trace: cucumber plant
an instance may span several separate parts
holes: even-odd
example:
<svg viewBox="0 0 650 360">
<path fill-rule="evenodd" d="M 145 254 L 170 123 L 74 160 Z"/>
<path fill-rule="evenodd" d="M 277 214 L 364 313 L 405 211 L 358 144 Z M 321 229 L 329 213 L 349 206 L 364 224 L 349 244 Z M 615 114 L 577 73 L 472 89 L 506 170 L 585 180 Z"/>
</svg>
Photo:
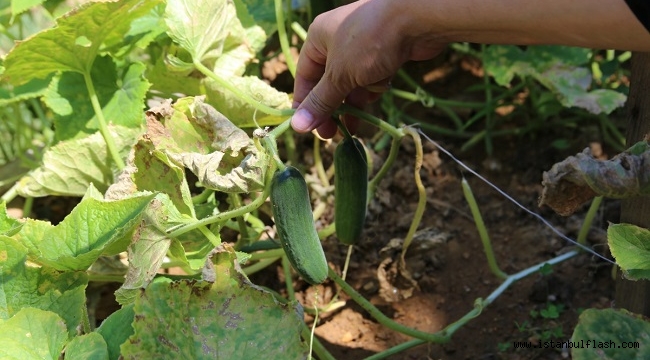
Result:
<svg viewBox="0 0 650 360">
<path fill-rule="evenodd" d="M 43 157 L 2 198 L 0 213 L 0 289 L 8 300 L 0 309 L 0 357 L 67 358 L 185 358 L 195 354 L 224 358 L 260 358 L 299 359 L 308 356 L 307 341 L 311 336 L 287 275 L 287 297 L 252 285 L 247 275 L 283 260 L 291 265 L 313 285 L 330 279 L 380 324 L 414 338 L 371 357 L 380 360 L 422 343 L 448 343 L 455 332 L 477 316 L 515 282 L 540 270 L 541 263 L 515 274 L 496 273 L 504 282 L 485 298 L 478 298 L 473 309 L 438 332 L 428 333 L 396 323 L 368 301 L 328 266 L 320 240 L 331 234 L 328 227 L 316 230 L 306 181 L 295 168 L 283 165 L 278 155 L 276 138 L 288 135 L 291 97 L 262 81 L 254 72 L 259 54 L 276 31 L 286 36 L 282 0 L 275 0 L 275 18 L 266 0 L 122 0 L 85 3 L 34 35 L 22 30 L 39 13 L 49 21 L 64 11 L 51 4 L 26 13 L 26 2 L 13 2 L 11 8 L 3 7 L 16 21 L 2 17 L 0 44 L 5 55 L 0 64 L 2 104 L 8 104 L 30 124 L 34 115 L 56 126 L 44 143 Z M 404 244 L 405 252 L 421 220 L 427 197 L 418 173 L 422 162 L 421 133 L 344 105 L 339 111 L 349 113 L 373 125 L 391 139 L 388 157 L 377 173 L 368 180 L 365 152 L 359 140 L 347 137 L 339 147 L 336 188 L 339 206 L 337 224 L 339 239 L 354 244 L 362 232 L 367 202 L 395 161 L 402 139 L 413 137 L 417 155 L 413 178 L 420 198 Z M 84 196 L 81 202 L 58 226 L 34 219 L 16 220 L 7 215 L 6 204 L 19 195 L 28 198 L 54 195 Z M 91 310 L 93 288 L 108 281 L 123 284 L 115 295 L 122 308 L 109 316 L 99 328 Z M 269 197 L 282 250 L 271 239 L 256 241 L 267 233 L 265 205 Z M 320 360 L 333 358 L 317 339 L 313 339 L 313 352 Z M 251 139 L 245 130 L 260 125 L 274 128 Z M 553 265 L 579 254 L 573 250 L 545 262 Z M 160 97 L 171 98 L 143 113 L 144 104 Z M 229 245 L 232 229 L 244 239 L 241 247 Z M 162 269 L 181 268 L 186 275 L 161 274 Z M 115 257 L 126 253 L 128 267 Z M 285 37 L 281 45 L 285 53 L 290 43 Z M 339 217 L 347 214 L 352 221 L 347 223 Z M 4 150 L 3 162 L 13 155 Z M 229 204 L 219 202 L 226 195 Z"/>
</svg>

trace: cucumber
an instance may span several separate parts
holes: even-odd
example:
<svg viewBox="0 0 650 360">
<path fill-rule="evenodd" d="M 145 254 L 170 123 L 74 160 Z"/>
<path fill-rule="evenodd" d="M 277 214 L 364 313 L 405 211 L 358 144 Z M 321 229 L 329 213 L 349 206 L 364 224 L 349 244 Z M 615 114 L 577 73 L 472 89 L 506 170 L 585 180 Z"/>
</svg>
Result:
<svg viewBox="0 0 650 360">
<path fill-rule="evenodd" d="M 347 137 L 336 148 L 334 157 L 335 173 L 335 223 L 337 236 L 343 244 L 354 245 L 361 237 L 365 222 L 367 207 L 368 169 L 366 154 L 362 144 L 357 138 Z"/>
<path fill-rule="evenodd" d="M 270 197 L 272 206 L 272 210 L 281 244 L 290 262 L 299 275 L 311 284 L 320 284 L 326 280 L 328 272 L 328 266 L 322 246 L 315 227 L 307 185 L 303 177 L 296 168 L 290 166 L 276 172 L 272 180 Z"/>
</svg>

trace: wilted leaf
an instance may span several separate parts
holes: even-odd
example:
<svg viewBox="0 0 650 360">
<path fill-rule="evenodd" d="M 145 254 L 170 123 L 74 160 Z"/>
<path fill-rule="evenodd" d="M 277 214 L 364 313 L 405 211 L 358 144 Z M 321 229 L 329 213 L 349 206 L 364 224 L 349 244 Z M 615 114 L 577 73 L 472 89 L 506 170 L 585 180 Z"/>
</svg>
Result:
<svg viewBox="0 0 650 360">
<path fill-rule="evenodd" d="M 640 142 L 609 160 L 604 161 L 596 159 L 592 156 L 589 148 L 556 164 L 547 172 L 543 174 L 543 192 L 539 202 L 540 206 L 547 205 L 561 215 L 569 215 L 578 209 L 584 203 L 597 195 L 614 198 L 624 198 L 633 196 L 650 194 L 650 151 L 650 145 L 646 142 Z"/>
<path fill-rule="evenodd" d="M 86 270 L 101 254 L 108 255 L 115 254 L 125 250 L 130 240 L 129 235 L 139 223 L 143 212 L 155 194 L 136 195 L 123 200 L 107 201 L 99 198 L 96 194 L 97 190 L 92 186 L 82 200 L 62 222 L 55 226 L 43 221 L 28 219 L 20 231 L 13 237 L 23 244 L 28 248 L 30 257 L 39 263 L 62 271 L 75 270 Z"/>
<path fill-rule="evenodd" d="M 0 320 L 0 358 L 10 360 L 54 360 L 59 359 L 64 346 L 68 338 L 68 334 L 63 320 L 56 313 L 33 308 L 24 308 L 11 318 L 7 320 Z"/>
<path fill-rule="evenodd" d="M 107 148 L 106 143 L 99 132 L 84 138 L 63 141 L 48 149 L 44 152 L 42 165 L 21 179 L 17 184 L 17 191 L 21 196 L 30 197 L 38 197 L 50 195 L 83 196 L 91 183 L 101 191 L 105 191 L 110 184 L 114 182 L 113 168 L 114 166 Z M 125 158 L 142 130 L 109 125 L 109 132 L 115 141 L 119 153 Z"/>
<path fill-rule="evenodd" d="M 31 307 L 51 311 L 58 314 L 65 322 L 70 336 L 76 335 L 76 329 L 80 324 L 83 315 L 82 308 L 86 303 L 85 290 L 88 282 L 88 278 L 85 272 L 59 272 L 47 267 L 38 268 L 26 266 L 27 249 L 13 239 L 0 235 L 0 276 L 3 280 L 0 284 L 0 319 L 7 319 L 18 313 L 22 308 Z"/>
<path fill-rule="evenodd" d="M 171 240 L 165 230 L 175 224 L 183 223 L 186 219 L 175 207 L 166 194 L 159 194 L 151 202 L 147 208 L 142 221 L 136 229 L 133 235 L 133 240 L 127 249 L 129 264 L 125 280 L 121 287 L 116 293 L 119 302 L 123 305 L 128 303 L 127 299 L 132 298 L 127 293 L 146 287 L 154 277 L 161 266 L 169 248 Z"/>
<path fill-rule="evenodd" d="M 629 224 L 610 224 L 607 231 L 609 246 L 612 254 L 616 260 L 616 262 L 624 272 L 625 277 L 633 280 L 646 279 L 650 279 L 650 230 Z"/>
<path fill-rule="evenodd" d="M 592 309 L 587 309 L 580 315 L 578 324 L 575 329 L 571 339 L 572 344 L 571 355 L 574 360 L 613 359 L 611 360 L 646 359 L 650 358 L 650 326 L 649 322 L 624 310 L 606 309 L 602 310 Z M 631 345 L 635 342 L 639 344 L 638 349 Z"/>
<path fill-rule="evenodd" d="M 89 333 L 73 338 L 68 344 L 65 349 L 65 353 L 66 359 L 102 360 L 109 360 L 108 356 L 107 345 L 104 339 L 100 334 L 94 333 Z"/>
<path fill-rule="evenodd" d="M 19 85 L 36 78 L 45 78 L 57 71 L 71 71 L 89 74 L 93 61 L 103 47 L 110 48 L 123 42 L 133 20 L 142 16 L 147 13 L 161 1 L 157 0 L 124 0 L 122 1 L 92 2 L 85 3 L 58 20 L 56 27 L 43 31 L 28 39 L 17 44 L 7 56 L 4 65 L 6 69 L 4 74 L 12 84 Z"/>
<path fill-rule="evenodd" d="M 140 128 L 144 122 L 144 99 L 150 84 L 143 77 L 145 66 L 140 63 L 132 64 L 124 69 L 122 74 L 118 74 L 118 70 L 112 59 L 108 57 L 99 57 L 94 63 L 91 74 L 94 88 L 104 116 L 108 123 L 131 128 Z M 95 112 L 92 106 L 84 78 L 81 74 L 68 72 L 54 78 L 47 91 L 44 98 L 45 103 L 54 111 L 55 137 L 57 141 L 79 138 L 98 131 L 99 127 Z"/>
<path fill-rule="evenodd" d="M 189 280 L 152 284 L 137 297 L 135 308 L 134 334 L 121 348 L 124 359 L 154 358 L 159 359 L 197 359 L 204 358 L 233 359 L 255 359 L 261 356 L 265 359 L 303 359 L 307 356 L 306 346 L 301 340 L 302 313 L 294 307 L 279 304 L 271 294 L 251 284 L 239 268 L 235 253 L 229 246 L 224 251 L 217 253 L 215 261 L 216 282 Z"/>
<path fill-rule="evenodd" d="M 251 192 L 261 189 L 264 184 L 264 177 L 269 159 L 266 153 L 258 150 L 246 133 L 209 105 L 204 103 L 202 98 L 182 98 L 172 107 L 163 107 L 148 112 L 147 120 L 148 128 L 147 136 L 154 145 L 155 149 L 166 155 L 171 161 L 192 171 L 204 187 L 226 192 Z"/>
</svg>

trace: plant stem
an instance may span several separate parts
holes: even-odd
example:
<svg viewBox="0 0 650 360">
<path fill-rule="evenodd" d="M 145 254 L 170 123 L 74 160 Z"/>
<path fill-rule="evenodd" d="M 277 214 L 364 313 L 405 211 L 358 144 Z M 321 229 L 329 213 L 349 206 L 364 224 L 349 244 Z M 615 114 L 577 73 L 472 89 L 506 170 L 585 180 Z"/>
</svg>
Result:
<svg viewBox="0 0 650 360">
<path fill-rule="evenodd" d="M 168 236 L 171 238 L 175 238 L 183 234 L 202 226 L 214 223 L 221 222 L 231 219 L 238 216 L 242 216 L 256 209 L 264 203 L 269 196 L 271 180 L 275 169 L 274 163 L 272 161 L 266 175 L 265 187 L 260 195 L 250 203 L 239 208 L 216 214 L 194 222 L 173 227 L 167 230 Z"/>
<path fill-rule="evenodd" d="M 313 352 L 317 355 L 319 360 L 336 360 L 327 350 L 317 338 L 313 337 L 313 342 L 312 344 Z M 303 323 L 301 334 L 303 339 L 307 340 L 312 339 L 311 333 L 311 329 L 307 325 Z"/>
<path fill-rule="evenodd" d="M 291 301 L 295 301 L 295 292 L 293 288 L 293 284 L 291 270 L 291 265 L 286 254 L 283 254 L 282 259 L 282 263 L 283 271 L 285 278 L 286 288 L 288 297 Z"/>
<path fill-rule="evenodd" d="M 326 173 L 322 162 L 322 158 L 320 152 L 320 145 L 321 141 L 319 137 L 314 136 L 314 144 L 313 149 L 314 165 L 316 168 L 319 179 L 323 187 L 329 187 L 330 185 L 329 179 Z"/>
<path fill-rule="evenodd" d="M 331 223 L 325 227 L 319 230 L 318 231 L 318 238 L 322 240 L 335 233 L 335 223 L 333 222 Z"/>
<path fill-rule="evenodd" d="M 287 117 L 292 115 L 296 111 L 293 109 L 284 109 L 282 110 L 273 108 L 262 103 L 256 100 L 230 83 L 230 82 L 222 78 L 206 67 L 200 61 L 195 59 L 193 63 L 196 69 L 204 75 L 213 80 L 220 86 L 231 92 L 238 97 L 238 98 L 252 106 L 259 111 L 269 115 L 281 117 Z"/>
<path fill-rule="evenodd" d="M 489 295 L 486 299 L 486 305 L 490 304 L 508 288 L 511 284 L 528 276 L 539 271 L 545 264 L 554 265 L 562 262 L 566 260 L 579 254 L 581 252 L 578 250 L 571 250 L 571 251 L 556 257 L 550 260 L 534 265 L 515 274 L 508 276 L 502 284 Z"/>
<path fill-rule="evenodd" d="M 287 66 L 292 76 L 295 78 L 296 68 L 296 64 L 290 51 L 290 46 L 289 41 L 286 30 L 285 24 L 283 7 L 282 0 L 274 0 L 275 6 L 275 14 L 279 40 L 282 51 L 284 55 Z"/>
<path fill-rule="evenodd" d="M 207 238 L 214 247 L 218 247 L 221 243 L 220 239 L 219 238 L 215 236 L 215 234 L 210 231 L 205 225 L 202 225 L 198 227 L 199 231 Z"/>
<path fill-rule="evenodd" d="M 539 271 L 545 264 L 555 265 L 580 253 L 576 249 L 545 262 L 537 264 L 510 276 L 484 300 L 479 298 L 475 301 L 474 308 L 461 318 L 435 334 L 443 334 L 444 338 L 440 343 L 451 340 L 452 335 L 459 329 L 473 319 L 480 315 L 483 309 L 493 302 L 499 296 L 513 283 Z M 379 360 L 406 350 L 413 347 L 430 342 L 426 339 L 418 337 L 414 340 L 408 341 L 366 358 L 364 360 Z M 356 301 L 356 298 L 349 293 L 344 289 L 348 295 Z M 360 294 L 356 294 L 364 300 Z"/>
<path fill-rule="evenodd" d="M 297 22 L 292 22 L 291 25 L 291 27 L 295 34 L 303 41 L 305 41 L 307 36 L 307 31 Z"/>
<path fill-rule="evenodd" d="M 579 232 L 577 238 L 577 242 L 582 245 L 586 245 L 587 236 L 593 222 L 593 220 L 598 210 L 603 199 L 603 196 L 596 196 L 592 201 Z"/>
<path fill-rule="evenodd" d="M 330 268 L 328 271 L 328 276 L 360 306 L 370 314 L 375 319 L 381 324 L 395 331 L 414 337 L 428 341 L 438 343 L 443 343 L 449 341 L 448 337 L 440 333 L 428 333 L 405 326 L 396 322 L 389 318 L 356 291 L 342 279 Z"/>
<path fill-rule="evenodd" d="M 273 257 L 261 260 L 252 265 L 243 268 L 242 271 L 248 276 L 249 276 L 255 273 L 264 269 L 272 264 L 281 258 L 281 256 L 275 256 L 277 257 Z"/>
<path fill-rule="evenodd" d="M 346 104 L 342 104 L 335 114 L 346 113 L 350 114 L 356 117 L 376 126 L 387 133 L 389 133 L 393 138 L 398 137 L 400 138 L 404 136 L 403 131 L 395 127 L 384 121 L 379 118 L 369 114 L 361 110 Z"/>
<path fill-rule="evenodd" d="M 414 170 L 414 176 L 418 192 L 418 203 L 409 229 L 404 239 L 401 256 L 401 261 L 404 266 L 405 262 L 405 254 L 412 241 L 416 231 L 421 221 L 426 205 L 426 191 L 423 185 L 420 175 L 423 159 L 423 151 L 421 139 L 418 133 L 408 126 L 407 128 L 404 128 L 404 133 L 412 137 L 414 141 L 415 145 L 416 154 Z"/>
<path fill-rule="evenodd" d="M 263 259 L 274 258 L 281 256 L 284 254 L 284 250 L 281 248 L 275 248 L 275 249 L 259 252 L 252 253 L 249 259 L 249 261 L 254 261 Z"/>
<path fill-rule="evenodd" d="M 88 334 L 92 332 L 92 327 L 91 327 L 88 313 L 88 309 L 85 303 L 82 307 L 82 325 L 84 334 Z"/>
<path fill-rule="evenodd" d="M 238 241 L 240 248 L 242 244 L 246 245 L 250 243 L 251 241 L 248 231 L 248 228 L 243 216 L 237 216 L 236 219 L 238 225 L 238 229 L 240 234 L 240 241 Z M 241 199 L 239 198 L 239 194 L 231 193 L 229 196 L 233 208 L 238 208 L 242 206 Z"/>
<path fill-rule="evenodd" d="M 499 268 L 492 248 L 490 239 L 481 214 L 471 188 L 464 177 L 462 180 L 462 187 L 465 198 L 468 203 L 483 245 L 484 251 L 488 261 L 489 267 L 493 274 L 502 279 L 505 279 L 509 276 Z"/>
<path fill-rule="evenodd" d="M 110 155 L 119 170 L 124 169 L 125 165 L 118 151 L 113 138 L 109 130 L 100 104 L 89 71 L 83 73 L 83 75 L 88 93 L 96 116 L 100 132 L 106 143 Z"/>
<path fill-rule="evenodd" d="M 374 195 L 377 187 L 379 183 L 388 172 L 388 171 L 396 159 L 398 154 L 401 138 L 393 137 L 390 148 L 388 156 L 384 163 L 376 175 L 372 179 L 369 183 L 368 188 L 368 201 L 370 201 Z"/>
<path fill-rule="evenodd" d="M 209 189 L 205 188 L 201 193 L 197 195 L 192 197 L 192 201 L 193 205 L 202 204 L 206 202 L 215 191 L 213 189 Z"/>
<path fill-rule="evenodd" d="M 26 218 L 30 217 L 34 200 L 34 198 L 32 197 L 27 197 L 25 200 L 25 202 L 23 208 L 23 217 Z"/>
</svg>

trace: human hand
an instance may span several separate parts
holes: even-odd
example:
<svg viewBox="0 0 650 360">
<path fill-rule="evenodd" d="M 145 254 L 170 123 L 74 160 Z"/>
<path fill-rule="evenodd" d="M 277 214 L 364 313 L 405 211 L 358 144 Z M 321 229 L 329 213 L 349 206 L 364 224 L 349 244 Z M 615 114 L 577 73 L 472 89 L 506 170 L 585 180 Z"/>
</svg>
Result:
<svg viewBox="0 0 650 360">
<path fill-rule="evenodd" d="M 425 45 L 407 34 L 405 23 L 409 22 L 408 9 L 402 8 L 398 11 L 390 5 L 395 1 L 369 0 L 362 0 L 338 8 L 318 16 L 309 28 L 307 39 L 302 49 L 298 63 L 294 88 L 294 105 L 297 109 L 291 123 L 295 130 L 303 133 L 316 129 L 321 137 L 330 138 L 338 131 L 336 125 L 331 119 L 331 115 L 342 102 L 360 108 L 376 99 L 389 88 L 391 78 L 406 60 L 422 60 L 431 58 L 443 50 L 446 44 L 436 43 Z M 354 119 L 347 117 L 343 120 L 354 129 Z"/>
</svg>

